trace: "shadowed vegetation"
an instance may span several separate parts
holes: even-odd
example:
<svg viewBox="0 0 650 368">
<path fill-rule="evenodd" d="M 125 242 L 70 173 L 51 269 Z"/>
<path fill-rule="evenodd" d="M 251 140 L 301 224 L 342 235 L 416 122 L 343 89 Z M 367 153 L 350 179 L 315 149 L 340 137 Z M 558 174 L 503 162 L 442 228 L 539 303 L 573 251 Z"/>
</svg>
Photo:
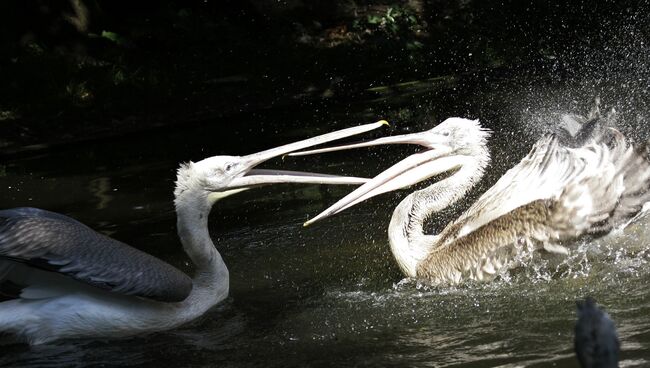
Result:
<svg viewBox="0 0 650 368">
<path fill-rule="evenodd" d="M 286 104 L 315 101 L 346 102 L 366 96 L 366 90 L 388 85 L 496 68 L 511 71 L 555 68 L 558 77 L 581 71 L 585 49 L 606 48 L 611 40 L 605 29 L 616 23 L 620 27 L 647 18 L 647 4 L 634 1 L 583 1 L 575 3 L 558 2 L 398 0 L 388 1 L 274 1 L 270 0 L 228 1 L 142 1 L 59 0 L 26 2 L 12 1 L 2 2 L 0 77 L 4 82 L 0 92 L 0 147 L 9 147 L 133 131 L 171 124 L 209 119 Z M 648 26 L 636 30 L 647 36 Z"/>
</svg>

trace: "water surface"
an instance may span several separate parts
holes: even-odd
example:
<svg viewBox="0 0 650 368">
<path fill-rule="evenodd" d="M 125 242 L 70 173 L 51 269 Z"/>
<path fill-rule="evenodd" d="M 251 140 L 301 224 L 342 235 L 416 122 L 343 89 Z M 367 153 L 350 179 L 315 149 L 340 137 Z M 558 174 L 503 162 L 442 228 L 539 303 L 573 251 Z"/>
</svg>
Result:
<svg viewBox="0 0 650 368">
<path fill-rule="evenodd" d="M 650 363 L 650 277 L 647 222 L 644 218 L 623 233 L 593 242 L 574 243 L 569 258 L 551 261 L 539 257 L 491 284 L 469 284 L 456 287 L 432 287 L 403 279 L 389 252 L 386 230 L 392 210 L 407 191 L 386 194 L 306 229 L 301 224 L 347 193 L 350 187 L 282 185 L 251 190 L 218 203 L 210 217 L 211 236 L 226 260 L 231 274 L 230 298 L 198 320 L 177 330 L 120 340 L 61 341 L 47 346 L 30 347 L 19 345 L 3 347 L 0 365 L 15 367 L 54 366 L 225 366 L 242 367 L 341 366 L 504 367 L 577 367 L 572 348 L 576 300 L 591 295 L 606 308 L 616 322 L 622 342 L 622 366 L 644 366 Z M 488 72 L 376 91 L 373 98 L 353 103 L 330 102 L 282 107 L 236 116 L 226 123 L 208 121 L 151 133 L 69 146 L 58 150 L 12 157 L 2 163 L 0 207 L 33 206 L 65 213 L 98 230 L 163 259 L 189 273 L 193 271 L 176 238 L 172 196 L 177 163 L 218 154 L 245 154 L 343 127 L 385 118 L 394 123 L 386 135 L 427 129 L 451 115 L 478 118 L 495 132 L 489 146 L 494 159 L 485 178 L 465 201 L 437 216 L 430 229 L 436 232 L 529 151 L 532 144 L 566 112 L 586 112 L 594 95 L 600 95 L 606 105 L 619 109 L 621 129 L 638 141 L 648 137 L 645 128 L 648 121 L 647 86 L 622 88 L 617 78 L 561 80 L 530 75 L 503 78 Z M 381 147 L 368 150 L 272 161 L 264 166 L 371 176 L 413 151 L 416 147 Z"/>
</svg>

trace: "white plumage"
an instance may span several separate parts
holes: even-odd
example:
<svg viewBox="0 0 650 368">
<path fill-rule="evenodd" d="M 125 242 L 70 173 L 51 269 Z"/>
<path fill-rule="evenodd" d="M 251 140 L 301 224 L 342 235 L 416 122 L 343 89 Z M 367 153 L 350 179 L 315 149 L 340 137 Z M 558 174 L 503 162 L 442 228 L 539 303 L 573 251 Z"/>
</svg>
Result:
<svg viewBox="0 0 650 368">
<path fill-rule="evenodd" d="M 622 226 L 643 210 L 650 197 L 650 163 L 646 154 L 628 144 L 620 132 L 609 126 L 596 108 L 588 120 L 571 115 L 564 118 L 565 129 L 540 139 L 525 158 L 502 177 L 457 219 L 451 222 L 437 235 L 424 234 L 423 225 L 428 217 L 458 201 L 481 179 L 490 159 L 486 144 L 489 133 L 475 120 L 452 118 L 425 132 L 385 138 L 360 144 L 325 149 L 329 151 L 382 144 L 407 143 L 423 145 L 430 150 L 414 155 L 392 166 L 336 203 L 308 222 L 313 222 L 341 211 L 375 195 L 407 186 L 445 172 L 453 172 L 451 176 L 408 195 L 395 209 L 388 230 L 391 249 L 399 266 L 406 276 L 427 279 L 435 283 L 458 283 L 467 279 L 489 281 L 503 268 L 516 263 L 512 261 L 518 251 L 538 249 L 556 253 L 568 253 L 564 244 L 586 234 L 600 235 Z"/>
</svg>

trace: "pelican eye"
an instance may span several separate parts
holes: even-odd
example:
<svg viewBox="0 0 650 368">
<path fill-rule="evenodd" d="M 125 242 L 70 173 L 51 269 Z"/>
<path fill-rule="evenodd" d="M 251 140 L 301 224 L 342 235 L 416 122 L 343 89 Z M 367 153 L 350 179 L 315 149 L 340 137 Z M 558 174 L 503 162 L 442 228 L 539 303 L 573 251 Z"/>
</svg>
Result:
<svg viewBox="0 0 650 368">
<path fill-rule="evenodd" d="M 227 165 L 226 163 L 225 169 L 227 172 L 231 171 L 234 165 L 232 163 L 228 163 Z"/>
<path fill-rule="evenodd" d="M 449 136 L 450 134 L 451 133 L 447 130 L 445 130 L 440 133 L 444 136 Z"/>
</svg>

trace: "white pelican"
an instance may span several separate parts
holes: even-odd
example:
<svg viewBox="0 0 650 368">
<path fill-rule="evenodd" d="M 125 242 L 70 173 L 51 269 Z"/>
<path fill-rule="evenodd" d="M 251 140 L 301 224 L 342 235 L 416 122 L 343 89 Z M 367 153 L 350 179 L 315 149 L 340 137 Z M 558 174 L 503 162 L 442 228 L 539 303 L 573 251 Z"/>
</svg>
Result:
<svg viewBox="0 0 650 368">
<path fill-rule="evenodd" d="M 297 172 L 253 169 L 259 164 L 269 159 L 296 150 L 369 131 L 386 124 L 382 121 L 335 132 L 245 156 L 214 156 L 195 163 L 182 164 L 178 170 L 175 192 L 178 234 L 184 249 L 197 268 L 193 279 L 168 264 L 119 241 L 107 237 L 64 215 L 33 208 L 18 208 L 0 211 L 0 333 L 10 336 L 12 341 L 40 344 L 63 338 L 98 337 L 119 337 L 170 329 L 197 318 L 228 296 L 229 275 L 226 265 L 209 237 L 208 216 L 212 206 L 217 200 L 255 186 L 274 183 L 362 184 L 366 179 Z"/>
<path fill-rule="evenodd" d="M 650 199 L 650 170 L 647 155 L 628 144 L 620 132 L 606 125 L 596 108 L 588 120 L 577 116 L 565 116 L 565 126 L 560 133 L 541 138 L 523 160 L 507 172 L 463 214 L 436 235 L 425 234 L 422 227 L 426 219 L 463 197 L 481 178 L 491 158 L 485 144 L 491 132 L 482 128 L 478 120 L 451 118 L 425 132 L 383 138 L 359 144 L 296 153 L 292 155 L 307 154 L 382 144 L 399 143 L 419 144 L 429 149 L 407 158 L 373 178 L 305 224 L 309 224 L 341 211 L 376 195 L 405 187 L 442 173 L 452 173 L 448 177 L 424 189 L 411 193 L 395 208 L 388 230 L 391 250 L 403 273 L 409 277 L 426 279 L 433 283 L 455 284 L 468 279 L 488 281 L 516 262 L 510 262 L 519 249 L 541 249 L 556 253 L 569 252 L 562 244 L 586 234 L 602 234 L 623 225 L 642 210 L 644 203 Z"/>
</svg>

